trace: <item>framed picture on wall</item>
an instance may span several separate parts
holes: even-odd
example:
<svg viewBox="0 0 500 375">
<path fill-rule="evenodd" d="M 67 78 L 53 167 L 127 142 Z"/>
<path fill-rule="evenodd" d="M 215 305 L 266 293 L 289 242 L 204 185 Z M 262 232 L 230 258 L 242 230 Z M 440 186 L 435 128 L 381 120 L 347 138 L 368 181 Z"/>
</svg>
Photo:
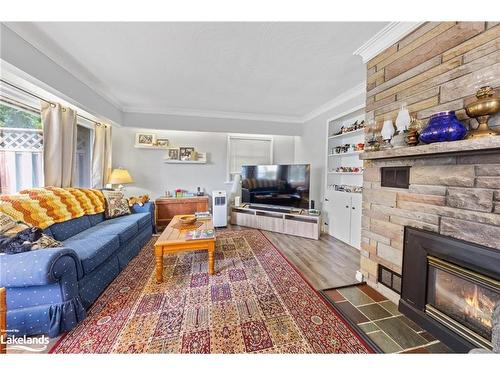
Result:
<svg viewBox="0 0 500 375">
<path fill-rule="evenodd" d="M 193 160 L 195 155 L 194 156 L 195 151 L 194 147 L 180 147 L 180 160 Z"/>
<path fill-rule="evenodd" d="M 167 148 L 169 144 L 169 140 L 166 138 L 158 138 L 157 137 L 155 146 L 158 147 L 163 148 Z"/>
<path fill-rule="evenodd" d="M 169 160 L 179 160 L 179 152 L 180 152 L 179 148 L 169 148 L 168 150 L 167 148 L 167 152 L 166 159 Z"/>
<path fill-rule="evenodd" d="M 135 144 L 136 147 L 154 147 L 154 146 L 156 142 L 156 136 L 155 134 L 147 133 L 136 133 Z"/>
</svg>

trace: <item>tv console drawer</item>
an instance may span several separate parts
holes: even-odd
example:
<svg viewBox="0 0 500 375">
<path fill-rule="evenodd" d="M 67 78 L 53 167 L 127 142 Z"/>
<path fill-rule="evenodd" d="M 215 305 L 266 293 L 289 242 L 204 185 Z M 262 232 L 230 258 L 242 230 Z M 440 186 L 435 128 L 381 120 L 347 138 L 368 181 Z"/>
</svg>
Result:
<svg viewBox="0 0 500 375">
<path fill-rule="evenodd" d="M 236 211 L 232 211 L 231 214 L 231 224 L 234 225 L 244 226 L 251 227 L 257 227 L 257 222 L 256 218 L 255 213 L 247 211 L 241 211 L 243 212 Z"/>
<path fill-rule="evenodd" d="M 299 220 L 295 219 L 284 219 L 284 228 L 283 233 L 293 235 L 314 239 L 319 239 L 319 224 L 317 221 L 313 222 L 301 220 Z"/>
<path fill-rule="evenodd" d="M 283 231 L 283 220 L 282 214 L 277 217 L 273 215 L 261 215 L 258 213 L 256 213 L 257 228 L 263 230 L 282 233 Z"/>
</svg>

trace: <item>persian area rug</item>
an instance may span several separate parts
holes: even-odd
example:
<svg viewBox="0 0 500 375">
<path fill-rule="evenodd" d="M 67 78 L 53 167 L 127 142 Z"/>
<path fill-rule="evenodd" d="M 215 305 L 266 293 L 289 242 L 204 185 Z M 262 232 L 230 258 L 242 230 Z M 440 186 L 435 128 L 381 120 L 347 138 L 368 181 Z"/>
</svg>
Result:
<svg viewBox="0 0 500 375">
<path fill-rule="evenodd" d="M 154 275 L 153 239 L 104 292 L 88 312 L 88 317 L 58 342 L 50 352 L 57 353 L 366 353 L 371 350 L 344 322 L 259 230 L 242 230 L 217 232 L 215 264 L 216 275 L 208 276 L 207 251 L 179 253 L 165 257 L 164 282 L 157 285 Z"/>
</svg>

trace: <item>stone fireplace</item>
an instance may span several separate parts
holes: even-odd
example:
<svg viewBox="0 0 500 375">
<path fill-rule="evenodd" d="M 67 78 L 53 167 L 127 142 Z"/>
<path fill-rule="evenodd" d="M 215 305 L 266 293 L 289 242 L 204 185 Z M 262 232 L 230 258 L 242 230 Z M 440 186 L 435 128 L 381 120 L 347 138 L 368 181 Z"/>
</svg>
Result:
<svg viewBox="0 0 500 375">
<path fill-rule="evenodd" d="M 471 341 L 478 340 L 475 346 L 488 346 L 488 319 L 490 300 L 498 297 L 494 287 L 480 283 L 487 279 L 498 280 L 499 263 L 494 263 L 497 274 L 490 273 L 479 257 L 467 258 L 467 252 L 459 249 L 465 248 L 472 252 L 487 249 L 488 254 L 500 254 L 500 136 L 488 138 L 438 143 L 364 153 L 359 156 L 364 160 L 361 269 L 367 282 L 396 303 L 413 318 L 426 317 L 442 326 L 448 325 L 453 340 L 446 341 L 459 350 L 466 350 Z M 475 98 L 475 93 L 481 86 L 490 85 L 500 93 L 500 24 L 488 22 L 427 22 L 370 59 L 367 64 L 366 122 L 381 122 L 389 118 L 394 121 L 403 103 L 419 119 L 426 123 L 429 117 L 436 112 L 454 110 L 460 121 L 467 125 L 475 125 L 475 120 L 467 118 L 464 107 Z M 413 258 L 420 251 L 409 243 L 410 239 L 418 245 L 423 239 L 407 235 L 412 232 L 429 234 L 438 245 L 444 240 L 456 254 L 442 254 L 436 249 L 418 259 Z M 500 124 L 500 116 L 496 115 L 489 125 Z M 466 338 L 463 334 L 470 332 L 474 333 Z M 451 241 L 461 246 L 450 246 Z M 417 294 L 409 296 L 409 290 Z M 489 306 L 485 311 L 481 306 Z"/>
<path fill-rule="evenodd" d="M 500 136 L 474 141 L 468 140 L 396 149 L 362 154 L 365 164 L 363 202 L 361 269 L 369 284 L 400 305 L 400 310 L 456 350 L 464 351 L 473 346 L 489 347 L 491 316 L 494 303 L 500 298 Z M 405 170 L 408 176 L 398 188 L 388 187 L 382 180 L 386 167 L 397 170 Z M 384 278 L 386 272 L 399 282 L 389 285 Z M 447 328 L 442 332 L 438 331 L 442 326 Z"/>
</svg>

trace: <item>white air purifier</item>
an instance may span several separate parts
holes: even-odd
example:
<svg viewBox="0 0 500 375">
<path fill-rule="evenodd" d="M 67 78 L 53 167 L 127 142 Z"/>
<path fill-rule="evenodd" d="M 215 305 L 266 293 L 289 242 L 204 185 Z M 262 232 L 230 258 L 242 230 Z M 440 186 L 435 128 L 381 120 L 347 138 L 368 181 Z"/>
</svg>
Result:
<svg viewBox="0 0 500 375">
<path fill-rule="evenodd" d="M 212 203 L 213 223 L 214 227 L 227 227 L 227 196 L 226 191 L 212 191 Z"/>
</svg>

